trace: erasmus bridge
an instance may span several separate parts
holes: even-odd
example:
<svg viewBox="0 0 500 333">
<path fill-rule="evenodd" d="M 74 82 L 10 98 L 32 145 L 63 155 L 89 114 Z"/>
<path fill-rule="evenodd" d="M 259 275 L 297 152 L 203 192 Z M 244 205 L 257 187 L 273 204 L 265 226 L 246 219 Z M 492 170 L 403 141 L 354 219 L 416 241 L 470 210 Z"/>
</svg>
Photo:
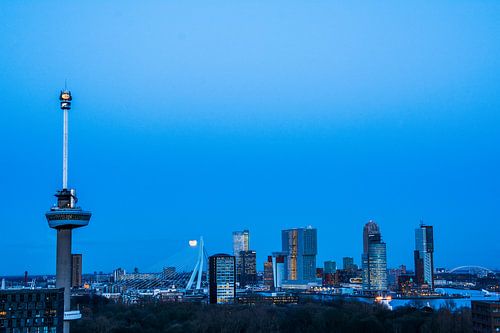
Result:
<svg viewBox="0 0 500 333">
<path fill-rule="evenodd" d="M 123 291 L 149 291 L 159 289 L 174 291 L 180 291 L 193 294 L 202 293 L 206 292 L 208 287 L 207 276 L 207 261 L 208 256 L 204 244 L 202 236 L 199 240 L 190 240 L 189 245 L 163 262 L 157 264 L 146 273 L 133 272 L 128 274 L 124 271 L 116 270 L 114 274 L 115 285 L 120 286 Z"/>
</svg>

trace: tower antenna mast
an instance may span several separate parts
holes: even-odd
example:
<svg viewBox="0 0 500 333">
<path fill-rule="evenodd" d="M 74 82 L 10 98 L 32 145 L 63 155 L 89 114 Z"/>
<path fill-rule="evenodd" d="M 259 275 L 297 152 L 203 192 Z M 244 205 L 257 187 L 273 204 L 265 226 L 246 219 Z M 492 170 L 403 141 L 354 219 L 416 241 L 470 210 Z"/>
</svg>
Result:
<svg viewBox="0 0 500 333">
<path fill-rule="evenodd" d="M 60 97 L 60 105 L 63 112 L 63 162 L 62 189 L 68 189 L 67 183 L 68 177 L 68 112 L 71 108 L 71 103 L 72 99 L 71 92 L 65 89 L 65 90 L 61 92 Z"/>
</svg>

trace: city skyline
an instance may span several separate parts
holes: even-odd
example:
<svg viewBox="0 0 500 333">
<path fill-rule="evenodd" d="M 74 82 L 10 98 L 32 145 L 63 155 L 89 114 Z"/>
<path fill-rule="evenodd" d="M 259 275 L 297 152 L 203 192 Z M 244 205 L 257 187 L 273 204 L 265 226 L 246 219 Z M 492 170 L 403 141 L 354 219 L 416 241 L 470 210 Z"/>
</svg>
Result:
<svg viewBox="0 0 500 333">
<path fill-rule="evenodd" d="M 367 226 L 372 225 L 376 225 L 376 229 L 371 230 L 380 237 L 380 230 L 375 221 L 370 219 L 365 225 L 363 229 L 363 248 L 359 261 L 354 257 L 349 257 L 343 256 L 341 262 L 343 262 L 342 267 L 334 260 L 327 260 L 323 262 L 317 262 L 316 267 L 323 269 L 323 264 L 328 264 L 333 263 L 337 269 L 349 270 L 350 268 L 346 267 L 346 263 L 361 271 L 363 263 L 363 252 L 365 249 L 365 243 L 368 248 L 368 237 L 373 233 L 367 233 Z M 162 269 L 168 268 L 172 265 L 178 265 L 182 263 L 181 267 L 189 271 L 193 268 L 190 265 L 186 260 L 185 254 L 184 252 L 186 248 L 199 248 L 199 242 L 195 240 L 189 240 L 185 246 L 172 256 L 159 262 L 155 263 L 154 268 L 150 268 L 145 270 L 141 268 L 141 272 L 148 273 L 153 273 Z M 497 267 L 486 267 L 472 264 L 453 267 L 444 264 L 442 265 L 435 266 L 432 258 L 431 261 L 432 262 L 430 272 L 434 272 L 437 270 L 447 269 L 449 270 L 466 267 L 472 267 L 484 269 L 490 269 L 494 271 L 500 271 Z M 286 256 L 287 251 L 273 251 L 271 257 L 270 253 L 266 254 L 260 253 L 259 257 L 266 257 L 262 262 L 257 262 L 257 272 L 265 273 L 265 263 L 268 262 L 268 258 L 273 257 L 277 254 Z M 127 268 L 123 271 L 129 272 L 134 271 L 139 271 L 138 265 L 134 265 L 129 267 L 121 265 L 115 265 L 114 267 L 104 271 L 99 271 L 100 275 L 102 273 L 107 274 L 111 271 L 123 269 L 122 266 Z M 72 257 L 79 256 L 79 274 L 88 274 L 97 273 L 98 271 L 90 269 L 91 270 L 81 270 L 82 254 L 72 254 Z M 415 253 L 419 251 L 414 250 L 414 261 L 408 265 L 408 271 L 416 275 L 422 274 L 416 271 L 416 260 Z M 288 228 L 281 231 L 281 241 L 284 242 L 283 237 L 283 233 L 289 232 L 292 230 L 305 230 L 313 228 L 310 226 Z M 416 243 L 418 238 L 417 231 L 423 228 L 430 228 L 432 234 L 433 226 L 423 224 L 423 221 L 420 221 L 419 227 L 414 230 Z M 54 274 L 23 271 L 24 276 L 28 273 L 35 276 L 48 275 L 56 275 Z M 391 266 L 387 263 L 387 273 L 391 269 L 399 268 L 402 265 L 406 267 L 406 263 L 403 263 L 396 266 Z M 242 233 L 239 231 L 233 231 L 231 239 L 232 239 L 231 248 L 235 248 L 235 233 Z M 248 244 L 250 239 L 249 234 L 249 230 L 245 229 L 244 231 L 247 237 L 245 242 Z M 255 254 L 258 251 L 252 250 L 247 251 L 240 251 L 240 255 L 246 252 Z M 18 274 L 2 274 L 5 276 L 21 276 Z M 172 257 L 178 257 L 175 259 L 181 261 L 173 261 Z M 207 253 L 204 251 L 207 256 L 213 255 L 211 253 Z M 216 254 L 230 255 L 222 252 Z M 434 246 L 433 240 L 431 245 Z M 382 242 L 384 245 L 385 250 L 385 242 Z M 232 255 L 236 258 L 239 256 Z M 317 231 L 315 227 L 313 231 Z M 338 258 L 336 254 L 334 258 Z M 391 257 L 387 254 L 387 258 Z M 231 251 L 225 251 L 229 253 Z M 315 238 L 317 237 L 315 233 Z"/>
<path fill-rule="evenodd" d="M 93 213 L 91 226 L 78 231 L 72 251 L 83 254 L 83 271 L 109 271 L 117 267 L 147 269 L 187 244 L 188 240 L 203 236 L 209 253 L 231 253 L 231 232 L 248 228 L 252 234 L 251 248 L 256 251 L 259 270 L 269 254 L 280 250 L 280 230 L 313 225 L 318 231 L 318 263 L 352 256 L 359 266 L 362 242 L 358 234 L 365 222 L 373 218 L 383 230 L 389 267 L 414 266 L 414 231 L 420 220 L 434 227 L 434 267 L 472 265 L 498 269 L 500 264 L 491 253 L 500 253 L 498 213 L 500 152 L 499 110 L 500 60 L 500 4 L 489 2 L 381 5 L 319 3 L 309 6 L 298 4 L 226 5 L 216 9 L 206 4 L 150 4 L 137 11 L 133 5 L 67 4 L 62 23 L 58 3 L 49 1 L 43 4 L 3 3 L 0 18 L 4 24 L 0 39 L 6 50 L 0 54 L 3 79 L 0 83 L 2 160 L 0 166 L 1 238 L 10 255 L 0 264 L 0 275 L 55 274 L 55 234 L 48 229 L 42 214 L 54 203 L 51 196 L 60 186 L 60 122 L 56 97 L 66 80 L 74 95 L 72 125 L 70 184 Z"/>
</svg>

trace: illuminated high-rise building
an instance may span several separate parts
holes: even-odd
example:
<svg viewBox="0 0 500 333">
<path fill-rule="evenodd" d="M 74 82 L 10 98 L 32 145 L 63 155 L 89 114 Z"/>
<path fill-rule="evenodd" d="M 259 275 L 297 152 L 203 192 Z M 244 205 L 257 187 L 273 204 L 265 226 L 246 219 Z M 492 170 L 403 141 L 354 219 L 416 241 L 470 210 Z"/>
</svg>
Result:
<svg viewBox="0 0 500 333">
<path fill-rule="evenodd" d="M 249 230 L 244 230 L 242 231 L 235 231 L 232 233 L 233 241 L 233 254 L 234 256 L 238 256 L 241 251 L 248 251 L 249 249 Z"/>
<path fill-rule="evenodd" d="M 364 227 L 363 232 L 363 251 L 362 258 L 363 280 L 362 284 L 363 290 L 371 292 L 383 291 L 387 290 L 388 285 L 387 280 L 387 265 L 386 244 L 382 240 L 380 230 L 377 224 L 373 221 L 369 221 Z"/>
<path fill-rule="evenodd" d="M 316 281 L 316 266 L 317 244 L 317 229 L 307 226 L 309 227 L 282 230 L 282 251 L 286 253 L 286 263 L 285 267 L 286 271 L 286 280 L 311 281 Z"/>
<path fill-rule="evenodd" d="M 378 225 L 372 220 L 371 220 L 367 223 L 366 223 L 363 229 L 363 253 L 368 253 L 368 249 L 370 237 L 372 237 L 375 235 L 380 235 L 380 230 Z"/>
<path fill-rule="evenodd" d="M 235 256 L 236 264 L 236 280 L 239 284 L 241 276 L 243 272 L 242 261 L 240 254 L 243 250 L 243 252 L 249 251 L 249 230 L 244 230 L 242 231 L 235 231 L 232 233 L 233 243 L 233 255 Z"/>
<path fill-rule="evenodd" d="M 60 107 L 63 112 L 63 156 L 62 189 L 56 192 L 57 202 L 45 215 L 48 222 L 49 226 L 57 231 L 56 270 L 56 288 L 64 288 L 64 316 L 63 333 L 69 333 L 70 325 L 70 320 L 82 318 L 79 310 L 70 311 L 70 298 L 72 282 L 72 257 L 71 253 L 72 241 L 72 230 L 78 228 L 88 226 L 91 216 L 91 212 L 82 210 L 77 204 L 76 190 L 68 188 L 68 113 L 71 108 L 72 95 L 70 91 L 65 90 L 60 92 Z"/>
<path fill-rule="evenodd" d="M 257 281 L 256 257 L 256 251 L 250 250 L 248 251 L 240 251 L 239 258 L 240 256 L 240 264 L 241 262 L 240 272 L 237 272 L 239 282 L 242 287 L 249 285 L 255 285 Z"/>
<path fill-rule="evenodd" d="M 265 286 L 269 289 L 274 289 L 273 270 L 273 261 L 272 256 L 268 256 L 266 261 L 264 263 L 264 273 L 263 280 L 264 286 Z"/>
<path fill-rule="evenodd" d="M 231 304 L 235 302 L 236 292 L 236 282 L 235 257 L 227 254 L 217 254 L 209 257 L 209 302 L 212 304 Z"/>
<path fill-rule="evenodd" d="M 419 286 L 426 285 L 432 289 L 433 287 L 433 273 L 434 269 L 433 256 L 434 249 L 433 232 L 433 227 L 427 225 L 421 224 L 419 228 L 415 229 L 415 249 L 414 253 L 415 269 L 415 281 Z"/>
</svg>

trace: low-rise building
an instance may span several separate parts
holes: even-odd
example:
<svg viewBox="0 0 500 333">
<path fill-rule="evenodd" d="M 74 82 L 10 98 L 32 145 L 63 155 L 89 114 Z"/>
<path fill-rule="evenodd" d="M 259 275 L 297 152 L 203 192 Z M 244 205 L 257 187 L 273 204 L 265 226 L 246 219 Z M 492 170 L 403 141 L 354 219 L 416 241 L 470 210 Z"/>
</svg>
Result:
<svg viewBox="0 0 500 333">
<path fill-rule="evenodd" d="M 473 329 L 473 333 L 487 333 L 500 332 L 500 301 L 471 301 L 471 310 Z"/>
<path fill-rule="evenodd" d="M 283 304 L 298 304 L 299 300 L 299 296 L 288 293 L 282 292 L 272 292 L 270 293 L 265 293 L 249 294 L 239 295 L 237 298 L 237 302 L 240 304 L 272 304 L 276 305 Z"/>
<path fill-rule="evenodd" d="M 58 289 L 12 289 L 0 290 L 0 332 L 39 332 L 56 333 L 63 332 L 64 306 L 64 288 Z"/>
</svg>

